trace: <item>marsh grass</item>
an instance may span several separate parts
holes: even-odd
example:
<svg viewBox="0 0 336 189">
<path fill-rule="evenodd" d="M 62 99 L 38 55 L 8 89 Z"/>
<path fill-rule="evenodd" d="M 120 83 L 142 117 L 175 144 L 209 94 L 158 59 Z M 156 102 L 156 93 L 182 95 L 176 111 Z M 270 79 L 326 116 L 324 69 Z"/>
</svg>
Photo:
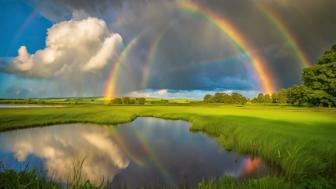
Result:
<svg viewBox="0 0 336 189">
<path fill-rule="evenodd" d="M 239 106 L 201 105 L 174 106 L 97 106 L 91 105 L 67 107 L 54 109 L 52 108 L 16 110 L 10 109 L 0 110 L 0 130 L 6 130 L 63 123 L 79 123 L 116 124 L 129 122 L 140 116 L 146 116 L 170 119 L 179 119 L 191 122 L 190 131 L 203 132 L 213 137 L 227 149 L 262 157 L 267 162 L 271 165 L 277 166 L 281 171 L 281 175 L 255 179 L 241 183 L 231 182 L 227 177 L 223 180 L 203 181 L 201 186 L 206 188 L 206 185 L 214 185 L 217 181 L 220 187 L 226 185 L 239 188 L 245 185 L 255 188 L 271 188 L 284 182 L 289 183 L 291 188 L 318 188 L 319 184 L 323 188 L 336 188 L 334 184 L 336 179 L 336 109 L 318 108 L 302 108 L 283 106 Z"/>
</svg>

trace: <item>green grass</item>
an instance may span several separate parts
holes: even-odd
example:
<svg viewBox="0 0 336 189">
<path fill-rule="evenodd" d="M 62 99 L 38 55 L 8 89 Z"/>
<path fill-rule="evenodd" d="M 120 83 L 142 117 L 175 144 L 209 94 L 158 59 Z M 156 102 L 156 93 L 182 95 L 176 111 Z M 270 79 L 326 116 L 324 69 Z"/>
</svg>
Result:
<svg viewBox="0 0 336 189">
<path fill-rule="evenodd" d="M 171 119 L 180 119 L 192 122 L 191 130 L 204 132 L 213 136 L 227 149 L 260 156 L 265 160 L 278 167 L 282 170 L 282 176 L 257 179 L 247 182 L 231 184 L 233 188 L 243 188 L 241 184 L 255 188 L 276 188 L 284 182 L 303 188 L 314 188 L 318 185 L 327 186 L 323 188 L 335 188 L 336 172 L 336 109 L 318 108 L 302 108 L 286 106 L 274 106 L 250 105 L 244 106 L 209 104 L 193 104 L 195 105 L 139 106 L 115 106 L 81 105 L 58 108 L 0 109 L 0 131 L 13 129 L 62 123 L 72 123 L 76 122 L 106 124 L 117 124 L 131 121 L 139 116 L 150 116 Z M 212 185 L 215 181 L 202 182 L 205 189 L 207 185 Z M 218 185 L 223 181 L 216 181 Z"/>
</svg>

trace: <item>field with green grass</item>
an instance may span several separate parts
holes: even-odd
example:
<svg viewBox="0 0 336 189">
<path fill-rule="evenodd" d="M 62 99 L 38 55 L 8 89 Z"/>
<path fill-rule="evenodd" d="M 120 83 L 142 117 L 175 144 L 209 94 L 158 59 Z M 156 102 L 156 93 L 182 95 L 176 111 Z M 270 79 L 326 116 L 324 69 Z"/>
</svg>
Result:
<svg viewBox="0 0 336 189">
<path fill-rule="evenodd" d="M 279 174 L 243 182 L 237 182 L 227 177 L 219 180 L 203 181 L 199 184 L 200 188 L 315 188 L 336 188 L 336 109 L 326 108 L 306 108 L 287 106 L 261 105 L 247 105 L 243 106 L 237 105 L 204 104 L 170 105 L 145 105 L 141 106 L 133 105 L 108 106 L 87 104 L 88 105 L 76 105 L 54 108 L 33 108 L 11 109 L 0 109 L 0 131 L 64 123 L 92 123 L 113 125 L 133 121 L 136 117 L 147 116 L 169 119 L 179 119 L 188 121 L 192 123 L 190 130 L 203 132 L 213 137 L 227 149 L 249 154 L 260 156 L 271 165 L 279 168 Z"/>
</svg>

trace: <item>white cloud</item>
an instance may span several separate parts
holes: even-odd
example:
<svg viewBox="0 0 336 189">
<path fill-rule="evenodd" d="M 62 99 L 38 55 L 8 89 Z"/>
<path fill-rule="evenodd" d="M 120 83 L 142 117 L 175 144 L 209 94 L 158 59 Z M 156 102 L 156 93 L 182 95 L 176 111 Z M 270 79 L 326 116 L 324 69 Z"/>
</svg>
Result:
<svg viewBox="0 0 336 189">
<path fill-rule="evenodd" d="M 52 26 L 48 31 L 46 41 L 46 47 L 43 49 L 38 51 L 33 54 L 29 54 L 25 46 L 21 46 L 18 52 L 18 56 L 14 59 L 8 69 L 13 72 L 19 72 L 27 76 L 50 78 L 67 75 L 68 76 L 74 75 L 74 73 L 84 75 L 88 72 L 95 72 L 101 70 L 109 64 L 112 64 L 117 57 L 123 45 L 122 37 L 119 34 L 111 32 L 104 21 L 100 19 L 92 17 L 79 20 L 72 20 L 60 22 Z"/>
<path fill-rule="evenodd" d="M 217 92 L 224 92 L 230 94 L 233 92 L 237 92 L 249 98 L 254 98 L 261 91 L 251 90 L 219 90 L 221 89 L 215 90 L 171 90 L 165 89 L 157 90 L 147 89 L 145 90 L 133 91 L 127 94 L 126 96 L 137 97 L 150 97 L 157 98 L 176 99 L 181 98 L 185 99 L 189 99 L 202 100 L 205 95 L 208 94 L 214 94 Z"/>
<path fill-rule="evenodd" d="M 108 180 L 113 180 L 114 176 L 124 169 L 128 167 L 130 163 L 126 155 L 118 146 L 109 133 L 109 129 L 101 126 L 73 124 L 71 127 L 68 125 L 61 125 L 45 128 L 37 128 L 21 130 L 20 133 L 16 132 L 8 132 L 7 134 L 0 137 L 1 149 L 8 151 L 13 152 L 18 161 L 27 161 L 28 155 L 34 155 L 44 160 L 44 168 L 47 169 L 48 176 L 65 183 L 69 182 L 73 175 L 72 169 L 75 161 L 85 160 L 82 169 L 82 182 L 88 179 L 96 184 L 100 184 L 103 179 Z M 76 137 L 74 137 L 73 130 L 75 126 L 76 132 Z"/>
<path fill-rule="evenodd" d="M 83 70 L 87 71 L 94 70 L 99 70 L 103 68 L 108 62 L 110 58 L 114 56 L 114 54 L 117 50 L 122 42 L 122 39 L 120 35 L 118 34 L 114 34 L 116 35 L 113 35 L 108 38 L 106 38 L 101 48 L 97 53 L 97 54 L 90 59 L 85 65 L 83 69 Z"/>
</svg>

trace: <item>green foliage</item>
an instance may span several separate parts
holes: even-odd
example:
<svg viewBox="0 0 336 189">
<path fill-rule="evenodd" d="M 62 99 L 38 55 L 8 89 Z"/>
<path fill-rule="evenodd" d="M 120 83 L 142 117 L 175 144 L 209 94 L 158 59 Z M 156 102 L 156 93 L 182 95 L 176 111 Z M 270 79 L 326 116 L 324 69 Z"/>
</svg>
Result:
<svg viewBox="0 0 336 189">
<path fill-rule="evenodd" d="M 312 66 L 304 69 L 302 76 L 303 84 L 280 90 L 279 92 L 272 95 L 272 102 L 275 103 L 284 103 L 284 102 L 296 105 L 303 106 L 301 105 L 317 106 L 336 107 L 336 44 L 330 50 L 326 51 L 322 57 L 318 61 L 317 65 Z M 258 100 L 254 100 L 253 102 L 258 102 Z"/>
<path fill-rule="evenodd" d="M 141 104 L 141 105 L 145 104 L 146 100 L 145 98 L 136 98 L 136 104 Z"/>
<path fill-rule="evenodd" d="M 0 173 L 0 188 L 7 189 L 42 189 L 46 188 L 55 189 L 61 189 L 60 185 L 54 182 L 48 180 L 39 176 L 35 170 L 17 172 L 13 170 L 2 170 Z"/>
<path fill-rule="evenodd" d="M 112 101 L 113 104 L 122 104 L 123 102 L 121 98 L 114 98 Z"/>
<path fill-rule="evenodd" d="M 246 104 L 248 100 L 245 97 L 238 93 L 235 92 L 231 94 L 232 95 L 225 93 L 215 93 L 213 96 L 209 94 L 205 95 L 203 99 L 204 99 L 204 102 L 209 103 L 218 103 L 235 104 Z"/>
<path fill-rule="evenodd" d="M 320 59 L 318 61 L 318 65 L 328 64 L 331 63 L 335 63 L 336 61 L 336 44 L 332 46 L 331 49 L 325 52 L 324 53 Z"/>
<path fill-rule="evenodd" d="M 239 181 L 227 176 L 225 177 L 220 178 L 222 179 L 216 180 L 204 181 L 200 182 L 198 188 L 201 189 L 287 189 L 291 188 L 289 184 L 287 183 L 282 179 L 275 177 L 266 177 L 258 179 L 254 179 L 243 181 Z"/>
<path fill-rule="evenodd" d="M 122 97 L 122 103 L 125 104 L 130 104 L 131 103 L 131 99 L 128 97 Z"/>
</svg>

